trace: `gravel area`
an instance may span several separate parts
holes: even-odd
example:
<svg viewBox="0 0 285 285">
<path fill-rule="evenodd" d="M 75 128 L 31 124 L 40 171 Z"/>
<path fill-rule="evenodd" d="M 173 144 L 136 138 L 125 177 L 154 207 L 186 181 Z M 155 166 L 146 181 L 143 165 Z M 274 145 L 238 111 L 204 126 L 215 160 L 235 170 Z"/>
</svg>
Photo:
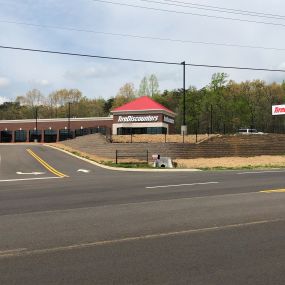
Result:
<svg viewBox="0 0 285 285">
<path fill-rule="evenodd" d="M 285 167 L 285 156 L 267 156 L 263 156 L 247 157 L 236 157 L 214 158 L 208 158 L 186 159 L 179 159 L 175 160 L 178 167 L 183 168 L 236 168 L 240 168 L 271 167 Z"/>
</svg>

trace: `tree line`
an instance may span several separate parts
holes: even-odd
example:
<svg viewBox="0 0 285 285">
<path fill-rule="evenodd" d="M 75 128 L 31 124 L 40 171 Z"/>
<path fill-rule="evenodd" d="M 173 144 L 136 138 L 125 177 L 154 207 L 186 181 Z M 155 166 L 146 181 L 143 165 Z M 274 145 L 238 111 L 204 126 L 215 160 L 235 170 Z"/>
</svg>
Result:
<svg viewBox="0 0 285 285">
<path fill-rule="evenodd" d="M 190 86 L 186 91 L 186 123 L 190 133 L 235 133 L 239 128 L 246 127 L 256 128 L 257 130 L 267 132 L 285 132 L 285 116 L 272 116 L 271 111 L 271 105 L 285 103 L 285 82 L 279 83 L 267 83 L 261 80 L 246 81 L 238 83 L 230 79 L 226 73 L 215 73 L 212 77 L 211 82 L 206 86 L 200 89 Z M 138 90 L 136 90 L 133 83 L 127 83 L 123 85 L 115 96 L 108 99 L 100 98 L 86 98 L 79 89 L 63 89 L 57 90 L 45 97 L 38 89 L 29 90 L 24 96 L 17 97 L 14 102 L 6 102 L 0 106 L 0 119 L 34 119 L 36 108 L 39 118 L 63 118 L 68 116 L 68 108 L 71 103 L 71 117 L 100 117 L 110 115 L 111 110 L 128 102 L 140 96 L 150 96 L 155 100 L 173 111 L 177 114 L 175 122 L 177 132 L 180 132 L 180 126 L 183 121 L 183 89 L 177 89 L 160 91 L 157 76 L 153 75 L 143 77 L 139 86 Z"/>
</svg>

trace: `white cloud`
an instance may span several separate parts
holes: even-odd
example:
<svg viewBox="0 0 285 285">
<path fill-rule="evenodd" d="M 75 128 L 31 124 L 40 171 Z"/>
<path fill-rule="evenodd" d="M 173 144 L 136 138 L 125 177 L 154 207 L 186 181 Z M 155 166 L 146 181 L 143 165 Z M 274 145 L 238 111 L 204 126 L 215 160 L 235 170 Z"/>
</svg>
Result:
<svg viewBox="0 0 285 285">
<path fill-rule="evenodd" d="M 3 104 L 5 102 L 10 102 L 11 100 L 9 98 L 3 97 L 0 96 L 0 104 Z"/>
<path fill-rule="evenodd" d="M 118 74 L 118 71 L 113 67 L 108 64 L 104 65 L 99 65 L 82 68 L 80 68 L 76 70 L 75 69 L 66 71 L 64 74 L 64 78 L 71 80 L 79 80 L 99 78 L 107 78 Z"/>
<path fill-rule="evenodd" d="M 50 82 L 47 80 L 45 79 L 42 79 L 42 81 L 41 79 L 39 83 L 41 84 L 39 85 L 46 86 L 50 85 Z"/>
<path fill-rule="evenodd" d="M 158 78 L 159 82 L 168 81 L 176 82 L 180 80 L 181 80 L 182 76 L 180 75 L 182 74 L 177 71 L 163 71 L 159 74 Z"/>
<path fill-rule="evenodd" d="M 0 77 L 0 89 L 2 87 L 6 87 L 10 85 L 10 80 L 8 78 L 4 77 Z"/>
<path fill-rule="evenodd" d="M 278 68 L 281 69 L 285 69 L 285 62 L 283 62 L 279 64 Z"/>
<path fill-rule="evenodd" d="M 34 79 L 36 80 L 32 80 L 31 79 L 30 84 L 35 86 L 36 87 L 44 87 L 49 86 L 52 84 L 48 81 L 50 80 L 44 79 Z"/>
</svg>

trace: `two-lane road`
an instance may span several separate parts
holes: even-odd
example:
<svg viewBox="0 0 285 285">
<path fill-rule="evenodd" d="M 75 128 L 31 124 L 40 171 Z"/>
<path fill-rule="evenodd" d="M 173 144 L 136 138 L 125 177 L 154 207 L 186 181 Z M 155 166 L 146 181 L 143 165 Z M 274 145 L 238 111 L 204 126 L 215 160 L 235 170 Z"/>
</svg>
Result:
<svg viewBox="0 0 285 285">
<path fill-rule="evenodd" d="M 0 284 L 285 284 L 285 193 L 284 170 L 258 171 L 196 172 L 126 172 L 104 169 L 48 147 L 39 145 L 0 145 Z M 260 192 L 265 190 L 278 190 L 278 192 Z"/>
</svg>

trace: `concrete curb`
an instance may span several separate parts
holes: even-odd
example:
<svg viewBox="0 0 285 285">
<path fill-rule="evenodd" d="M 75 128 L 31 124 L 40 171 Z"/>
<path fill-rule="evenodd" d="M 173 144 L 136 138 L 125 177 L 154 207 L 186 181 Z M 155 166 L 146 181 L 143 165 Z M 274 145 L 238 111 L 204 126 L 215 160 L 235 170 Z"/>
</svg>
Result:
<svg viewBox="0 0 285 285">
<path fill-rule="evenodd" d="M 55 149 L 62 152 L 79 159 L 91 164 L 95 165 L 104 169 L 116 171 L 133 172 L 198 172 L 203 170 L 197 169 L 159 169 L 153 168 L 155 169 L 129 168 L 114 167 L 103 165 L 94 161 L 79 156 L 57 147 L 46 144 L 42 144 L 45 146 L 50 148 Z"/>
<path fill-rule="evenodd" d="M 25 145 L 40 145 L 43 143 L 28 142 L 19 142 L 15 143 L 1 143 L 1 145 L 10 146 Z"/>
</svg>

